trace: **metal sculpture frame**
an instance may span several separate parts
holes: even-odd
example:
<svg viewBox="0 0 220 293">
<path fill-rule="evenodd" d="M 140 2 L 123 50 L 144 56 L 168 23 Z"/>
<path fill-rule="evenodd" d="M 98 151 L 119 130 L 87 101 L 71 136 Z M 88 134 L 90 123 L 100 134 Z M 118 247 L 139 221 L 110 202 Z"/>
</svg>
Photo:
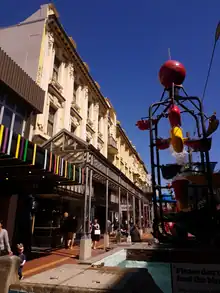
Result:
<svg viewBox="0 0 220 293">
<path fill-rule="evenodd" d="M 147 120 L 149 118 L 150 126 L 149 130 L 150 136 L 150 152 L 151 162 L 152 184 L 153 197 L 154 217 L 154 221 L 156 224 L 153 228 L 154 232 L 160 233 L 158 226 L 159 222 L 161 222 L 163 233 L 167 235 L 164 225 L 164 217 L 162 203 L 162 189 L 166 189 L 167 186 L 161 186 L 161 179 L 160 152 L 156 146 L 155 142 L 158 138 L 158 124 L 163 117 L 167 118 L 167 111 L 172 103 L 174 102 L 184 110 L 180 113 L 187 113 L 193 117 L 195 121 L 198 138 L 206 140 L 207 138 L 205 123 L 205 120 L 209 118 L 204 114 L 202 101 L 197 97 L 188 96 L 186 92 L 182 86 L 175 86 L 173 85 L 172 89 L 164 89 L 163 93 L 161 97 L 160 101 L 153 104 L 149 107 Z M 207 180 L 207 185 L 208 191 L 206 201 L 210 210 L 212 216 L 215 208 L 213 201 L 212 171 L 210 165 L 209 150 L 204 152 L 200 152 L 200 157 L 201 161 L 202 169 Z M 158 192 L 159 197 L 159 218 L 158 215 L 158 206 L 156 198 Z M 183 103 L 188 101 L 192 106 L 192 110 Z M 180 96 L 180 91 L 182 91 L 185 96 Z M 157 118 L 156 119 L 156 123 L 153 124 L 153 119 Z M 168 92 L 168 96 L 166 99 L 165 96 L 166 92 Z M 160 110 L 161 106 L 164 108 Z"/>
</svg>

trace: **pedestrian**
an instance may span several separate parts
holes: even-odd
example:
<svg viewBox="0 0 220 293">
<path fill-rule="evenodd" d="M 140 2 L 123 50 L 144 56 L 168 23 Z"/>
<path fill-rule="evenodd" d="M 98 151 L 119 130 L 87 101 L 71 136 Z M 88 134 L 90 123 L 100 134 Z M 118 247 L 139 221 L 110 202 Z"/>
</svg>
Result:
<svg viewBox="0 0 220 293">
<path fill-rule="evenodd" d="M 107 231 L 109 235 L 111 235 L 112 229 L 112 224 L 110 220 L 107 220 Z"/>
<path fill-rule="evenodd" d="M 9 255 L 11 255 L 12 254 L 9 242 L 9 239 L 7 230 L 3 228 L 3 222 L 4 221 L 0 220 L 0 256 Z"/>
<path fill-rule="evenodd" d="M 62 233 L 65 246 L 66 249 L 71 248 L 72 238 L 73 240 L 72 224 L 72 220 L 67 212 L 65 212 L 64 215 L 63 222 L 61 228 L 61 233 Z"/>
<path fill-rule="evenodd" d="M 19 280 L 22 280 L 23 278 L 23 273 L 22 273 L 24 265 L 25 265 L 26 261 L 26 257 L 24 253 L 24 246 L 21 242 L 20 244 L 17 244 L 17 255 L 20 259 L 20 265 L 18 271 Z"/>
<path fill-rule="evenodd" d="M 77 230 L 78 222 L 75 216 L 74 216 L 72 220 L 72 225 L 71 223 L 72 229 L 72 239 L 70 249 L 73 249 L 74 243 L 75 243 L 76 235 Z"/>
<path fill-rule="evenodd" d="M 133 225 L 130 232 L 131 240 L 133 242 L 141 242 L 141 238 L 137 225 Z"/>
<path fill-rule="evenodd" d="M 95 219 L 93 224 L 92 225 L 92 230 L 91 234 L 92 240 L 92 249 L 94 249 L 95 251 L 98 241 L 99 243 L 101 231 L 100 230 L 100 226 L 97 219 Z"/>
</svg>

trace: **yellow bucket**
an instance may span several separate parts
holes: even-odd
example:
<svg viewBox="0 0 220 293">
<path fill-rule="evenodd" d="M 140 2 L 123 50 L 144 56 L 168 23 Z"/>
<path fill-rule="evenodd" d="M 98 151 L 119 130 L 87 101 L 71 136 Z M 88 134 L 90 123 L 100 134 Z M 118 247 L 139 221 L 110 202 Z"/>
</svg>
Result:
<svg viewBox="0 0 220 293">
<path fill-rule="evenodd" d="M 179 127 L 173 127 L 171 130 L 170 134 L 171 136 L 171 145 L 172 145 L 175 152 L 180 153 L 183 151 L 184 144 L 183 137 L 182 129 Z"/>
</svg>

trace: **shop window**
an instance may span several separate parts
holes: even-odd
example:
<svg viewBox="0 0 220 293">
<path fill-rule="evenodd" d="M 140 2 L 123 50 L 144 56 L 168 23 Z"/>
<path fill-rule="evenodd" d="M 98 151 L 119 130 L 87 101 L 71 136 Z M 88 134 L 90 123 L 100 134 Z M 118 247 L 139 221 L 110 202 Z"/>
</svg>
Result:
<svg viewBox="0 0 220 293">
<path fill-rule="evenodd" d="M 49 111 L 48 121 L 47 130 L 47 135 L 51 136 L 51 137 L 53 136 L 54 124 L 55 117 L 56 111 L 52 106 L 50 106 Z"/>
<path fill-rule="evenodd" d="M 23 128 L 23 124 L 24 122 L 23 118 L 19 117 L 21 116 L 16 115 L 15 118 L 14 125 L 13 129 L 16 134 L 20 134 L 22 135 L 23 130 L 24 132 Z"/>
<path fill-rule="evenodd" d="M 5 108 L 4 111 L 3 116 L 2 123 L 5 127 L 9 128 L 11 127 L 13 112 L 7 108 Z"/>
</svg>

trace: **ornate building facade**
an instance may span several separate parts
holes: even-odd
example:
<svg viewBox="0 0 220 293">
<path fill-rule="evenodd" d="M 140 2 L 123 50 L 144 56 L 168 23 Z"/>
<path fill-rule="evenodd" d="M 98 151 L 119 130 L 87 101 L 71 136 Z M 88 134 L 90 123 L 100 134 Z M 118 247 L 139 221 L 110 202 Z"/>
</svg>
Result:
<svg viewBox="0 0 220 293">
<path fill-rule="evenodd" d="M 91 144 L 97 149 L 127 176 L 129 179 L 140 187 L 150 184 L 147 174 L 147 170 L 143 162 L 118 121 L 116 113 L 109 100 L 102 95 L 99 84 L 93 80 L 89 72 L 89 66 L 80 57 L 76 49 L 76 44 L 71 37 L 67 35 L 59 21 L 59 16 L 54 6 L 50 5 L 42 5 L 39 10 L 18 25 L 6 28 L 0 29 L 0 44 L 5 50 L 38 84 L 45 92 L 45 100 L 43 114 L 37 115 L 36 126 L 33 130 L 33 140 L 40 144 L 49 139 L 62 129 L 66 129 L 81 139 Z M 15 35 L 19 38 L 19 46 L 13 46 L 13 43 Z"/>
</svg>

